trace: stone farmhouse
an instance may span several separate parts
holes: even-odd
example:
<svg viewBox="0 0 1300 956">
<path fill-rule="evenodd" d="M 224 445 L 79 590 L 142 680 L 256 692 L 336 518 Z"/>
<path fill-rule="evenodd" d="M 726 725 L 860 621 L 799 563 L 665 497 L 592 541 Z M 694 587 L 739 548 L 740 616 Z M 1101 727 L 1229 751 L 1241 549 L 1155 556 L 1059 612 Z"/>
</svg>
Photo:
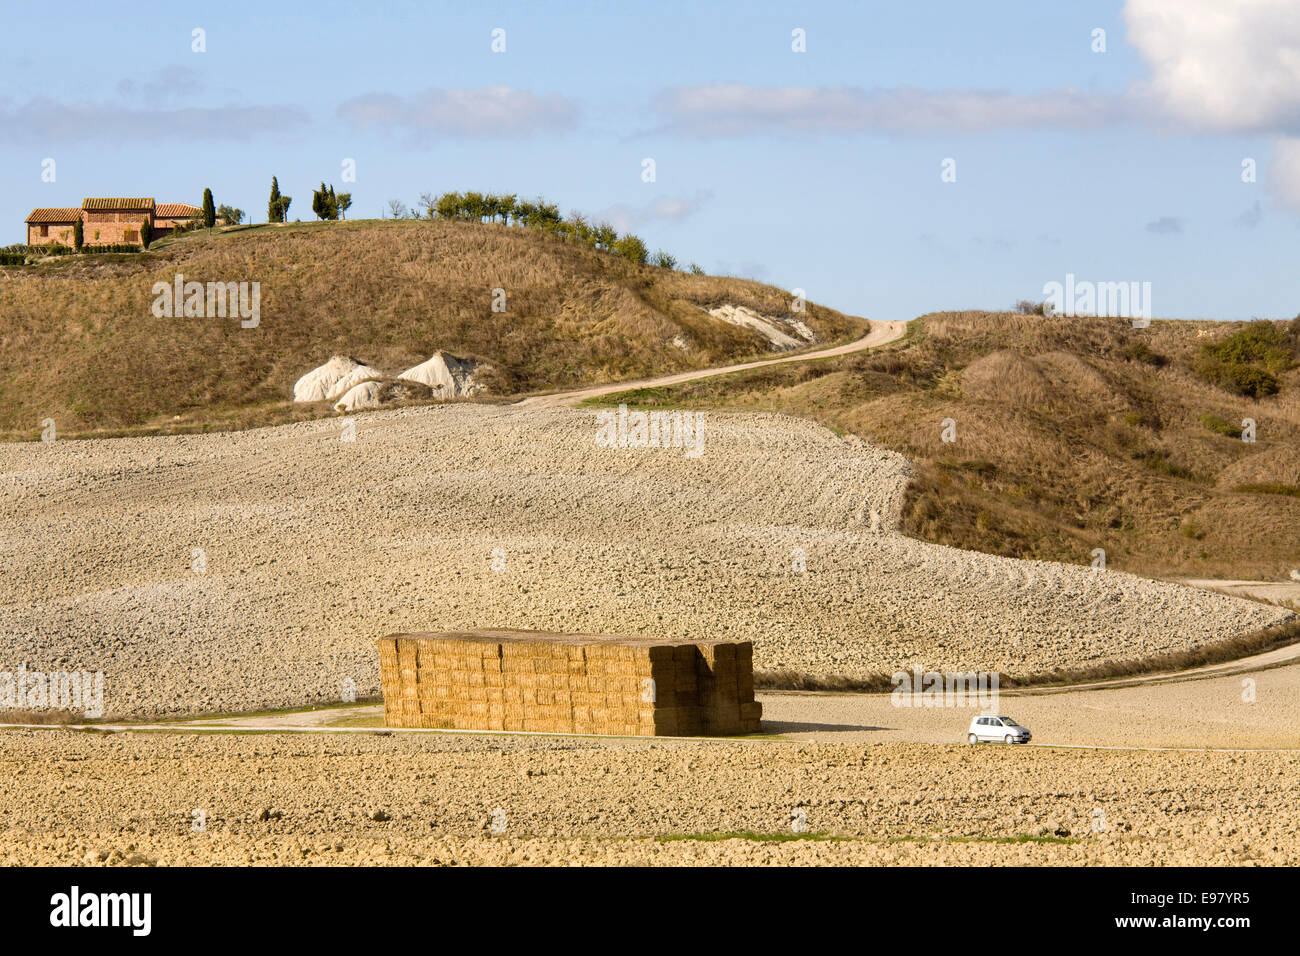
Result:
<svg viewBox="0 0 1300 956">
<path fill-rule="evenodd" d="M 86 198 L 80 207 L 36 208 L 26 219 L 28 245 L 72 245 L 75 224 L 80 218 L 83 228 L 83 241 L 86 246 L 137 244 L 141 242 L 141 230 L 145 221 L 150 222 L 152 239 L 157 239 L 172 234 L 177 225 L 188 222 L 201 213 L 200 207 L 182 203 L 156 204 L 154 198 Z"/>
</svg>

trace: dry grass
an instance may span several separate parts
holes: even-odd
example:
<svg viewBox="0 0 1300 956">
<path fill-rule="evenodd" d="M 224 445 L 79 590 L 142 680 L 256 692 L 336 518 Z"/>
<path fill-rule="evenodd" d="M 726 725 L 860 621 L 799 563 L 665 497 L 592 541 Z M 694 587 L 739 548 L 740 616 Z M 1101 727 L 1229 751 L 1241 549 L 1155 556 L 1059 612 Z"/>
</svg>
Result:
<svg viewBox="0 0 1300 956">
<path fill-rule="evenodd" d="M 0 271 L 0 434 L 29 439 L 39 436 L 41 420 L 53 417 L 60 436 L 203 430 L 274 424 L 325 411 L 296 409 L 288 402 L 295 379 L 334 354 L 351 354 L 393 372 L 418 364 L 439 348 L 485 360 L 497 368 L 489 383 L 497 396 L 727 363 L 768 351 L 757 334 L 711 319 L 700 309 L 727 302 L 787 315 L 789 297 L 781 290 L 739 279 L 696 276 L 645 266 L 531 230 L 471 223 L 359 221 L 248 228 L 163 240 L 145 255 L 62 258 L 36 267 Z M 191 281 L 261 282 L 261 327 L 242 330 L 238 319 L 156 319 L 150 312 L 155 281 L 171 281 L 178 272 Z M 866 322 L 811 304 L 805 317 L 825 342 L 861 334 Z M 506 313 L 492 313 L 492 289 L 506 289 Z M 679 334 L 692 343 L 688 352 L 671 344 Z"/>
<path fill-rule="evenodd" d="M 1300 500 L 1286 490 L 1300 483 L 1300 368 L 1283 374 L 1281 394 L 1258 402 L 1206 384 L 1192 370 L 1203 343 L 1224 338 L 1245 324 L 1159 321 L 1140 331 L 1121 319 L 1049 317 L 963 311 L 925 316 L 906 341 L 877 352 L 729 376 L 636 395 L 642 404 L 727 405 L 789 413 L 817 420 L 838 431 L 857 434 L 909 456 L 917 467 L 903 514 L 903 531 L 924 540 L 1014 557 L 1091 563 L 1093 549 L 1105 549 L 1108 566 L 1143 574 L 1281 579 L 1300 561 Z M 1241 422 L 1248 417 L 1256 422 L 1256 442 L 1240 440 Z M 956 421 L 956 443 L 941 441 L 941 422 Z"/>
<path fill-rule="evenodd" d="M 63 726 L 85 719 L 65 709 L 30 709 L 8 708 L 0 710 L 0 724 L 44 725 Z"/>
<path fill-rule="evenodd" d="M 825 676 L 788 669 L 755 672 L 754 679 L 755 688 L 759 690 L 788 690 L 880 693 L 891 691 L 895 686 L 889 675 L 881 673 L 865 678 L 854 678 L 838 675 Z"/>
</svg>

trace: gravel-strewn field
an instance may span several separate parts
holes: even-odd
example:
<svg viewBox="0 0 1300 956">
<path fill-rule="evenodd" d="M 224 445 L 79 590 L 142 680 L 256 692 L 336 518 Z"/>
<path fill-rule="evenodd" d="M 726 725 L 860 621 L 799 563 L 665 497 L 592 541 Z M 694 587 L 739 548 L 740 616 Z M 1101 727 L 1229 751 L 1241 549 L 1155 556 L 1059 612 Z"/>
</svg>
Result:
<svg viewBox="0 0 1300 956">
<path fill-rule="evenodd" d="M 909 467 L 903 458 L 803 421 L 776 416 L 703 414 L 704 454 L 692 460 L 679 450 L 598 448 L 595 412 L 451 405 L 357 416 L 355 442 L 342 441 L 337 419 L 226 435 L 0 445 L 0 668 L 103 670 L 108 716 L 275 707 L 338 699 L 349 677 L 362 695 L 379 691 L 375 639 L 389 631 L 497 626 L 755 640 L 755 667 L 861 677 L 913 667 L 1003 670 L 1012 674 L 1133 657 L 1223 640 L 1289 615 L 1281 609 L 1120 573 L 991 557 L 917 542 L 892 531 Z"/>
<path fill-rule="evenodd" d="M 1300 783 L 1300 753 L 1183 753 L 909 745 L 844 746 L 768 741 L 691 742 L 459 736 L 98 734 L 52 731 L 5 731 L 0 752 L 0 861 L 10 864 L 87 863 L 205 864 L 498 863 L 1185 864 L 1300 864 L 1300 838 L 1294 825 L 1293 796 Z M 802 812 L 808 832 L 847 838 L 837 841 L 766 842 L 753 840 L 659 842 L 657 836 L 749 831 L 758 835 L 792 832 L 795 812 Z"/>
</svg>

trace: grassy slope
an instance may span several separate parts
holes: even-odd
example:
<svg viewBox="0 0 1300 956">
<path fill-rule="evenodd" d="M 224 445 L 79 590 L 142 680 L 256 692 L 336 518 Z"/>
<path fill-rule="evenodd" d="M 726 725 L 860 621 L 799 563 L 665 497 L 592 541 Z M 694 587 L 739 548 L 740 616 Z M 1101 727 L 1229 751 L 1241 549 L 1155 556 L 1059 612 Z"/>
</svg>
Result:
<svg viewBox="0 0 1300 956">
<path fill-rule="evenodd" d="M 1242 324 L 1156 321 L 1149 330 L 1134 330 L 1126 320 L 1027 316 L 970 312 L 924 316 L 903 343 L 871 353 L 738 374 L 636 396 L 642 404 L 728 405 L 780 411 L 812 418 L 908 454 L 918 467 L 905 504 L 904 531 L 921 539 L 1008 556 L 1090 563 L 1093 548 L 1105 548 L 1109 567 L 1156 575 L 1282 578 L 1300 563 L 1300 498 L 1285 492 L 1300 485 L 1300 368 L 1286 373 L 1281 395 L 1258 402 L 1204 384 L 1190 370 L 1206 330 L 1219 339 Z M 1258 431 L 1254 445 L 1223 433 L 1210 415 L 1239 429 L 1243 417 L 1256 419 Z M 1130 356 L 1140 341 L 1168 362 L 1160 366 Z M 945 445 L 939 438 L 945 417 L 957 422 L 957 442 Z M 1271 486 L 1274 493 L 1238 490 Z"/>
<path fill-rule="evenodd" d="M 733 302 L 769 314 L 788 314 L 789 296 L 782 290 L 740 279 L 696 276 L 633 264 L 577 243 L 513 227 L 467 223 L 362 221 L 251 228 L 165 240 L 145 255 L 67 257 L 27 269 L 0 269 L 0 436 L 36 438 L 42 418 L 54 418 L 60 435 L 261 425 L 319 415 L 322 410 L 289 404 L 295 379 L 335 354 L 349 354 L 392 373 L 419 363 L 438 348 L 487 360 L 497 368 L 489 384 L 497 396 L 722 364 L 769 352 L 760 336 L 708 317 L 700 309 Z M 179 271 L 190 281 L 259 281 L 262 289 L 261 327 L 245 331 L 236 319 L 155 319 L 150 312 L 153 282 L 170 280 Z M 825 343 L 861 335 L 867 323 L 810 303 L 805 318 Z M 507 313 L 491 312 L 492 289 L 506 289 Z M 691 340 L 690 352 L 671 345 L 678 334 Z"/>
</svg>

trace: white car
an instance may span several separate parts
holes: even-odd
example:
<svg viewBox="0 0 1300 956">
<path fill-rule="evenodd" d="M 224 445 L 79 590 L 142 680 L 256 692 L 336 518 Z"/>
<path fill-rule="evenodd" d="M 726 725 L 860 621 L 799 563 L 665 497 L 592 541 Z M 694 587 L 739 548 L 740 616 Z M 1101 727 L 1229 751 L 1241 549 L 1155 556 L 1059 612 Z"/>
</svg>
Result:
<svg viewBox="0 0 1300 956">
<path fill-rule="evenodd" d="M 983 741 L 1002 741 L 1007 744 L 1020 743 L 1027 743 L 1032 736 L 1030 731 L 1016 722 L 1013 718 L 1003 715 L 984 715 L 973 718 L 968 731 L 968 743 L 973 745 Z"/>
</svg>

